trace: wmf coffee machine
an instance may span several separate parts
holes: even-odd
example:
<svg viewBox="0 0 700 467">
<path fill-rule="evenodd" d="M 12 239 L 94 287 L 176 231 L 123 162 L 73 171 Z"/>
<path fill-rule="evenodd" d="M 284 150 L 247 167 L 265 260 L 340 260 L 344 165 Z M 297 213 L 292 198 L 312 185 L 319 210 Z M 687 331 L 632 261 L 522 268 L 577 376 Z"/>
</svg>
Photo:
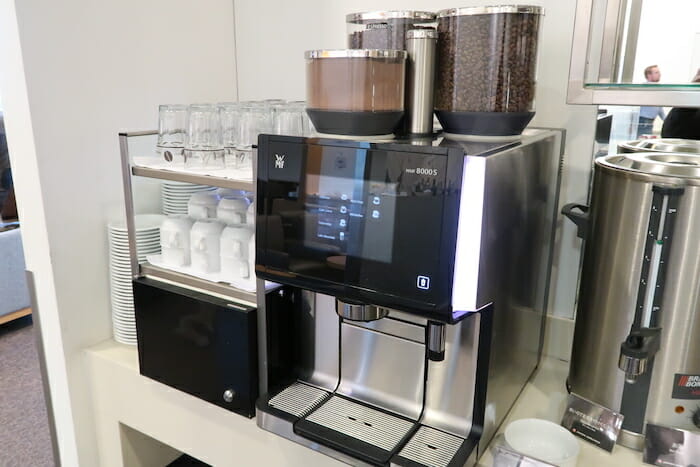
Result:
<svg viewBox="0 0 700 467">
<path fill-rule="evenodd" d="M 473 464 L 485 448 L 538 363 L 541 347 L 561 161 L 562 134 L 556 131 L 529 130 L 515 143 L 460 143 L 443 139 L 382 143 L 261 135 L 259 140 L 256 269 L 258 277 L 283 284 L 277 305 L 269 305 L 261 317 L 266 345 L 262 350 L 263 383 L 268 389 L 257 402 L 258 426 L 354 465 L 452 466 Z"/>
</svg>

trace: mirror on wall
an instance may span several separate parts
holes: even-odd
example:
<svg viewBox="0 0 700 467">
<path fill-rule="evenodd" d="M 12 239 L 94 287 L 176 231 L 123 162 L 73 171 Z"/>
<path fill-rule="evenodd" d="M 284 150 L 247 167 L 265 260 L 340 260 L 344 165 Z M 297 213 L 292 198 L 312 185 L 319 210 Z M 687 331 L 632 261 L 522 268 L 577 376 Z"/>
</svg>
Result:
<svg viewBox="0 0 700 467">
<path fill-rule="evenodd" d="M 648 105 L 652 104 L 700 106 L 700 23 L 700 0 L 577 0 L 577 10 L 573 42 L 570 74 L 569 103 L 588 103 L 634 105 Z M 628 91 L 622 95 L 617 91 Z"/>
<path fill-rule="evenodd" d="M 628 0 L 621 2 L 623 31 L 619 41 L 621 55 L 615 63 L 616 67 L 613 71 L 612 82 L 662 84 L 688 84 L 697 75 L 700 68 L 700 3 L 696 0 Z"/>
</svg>

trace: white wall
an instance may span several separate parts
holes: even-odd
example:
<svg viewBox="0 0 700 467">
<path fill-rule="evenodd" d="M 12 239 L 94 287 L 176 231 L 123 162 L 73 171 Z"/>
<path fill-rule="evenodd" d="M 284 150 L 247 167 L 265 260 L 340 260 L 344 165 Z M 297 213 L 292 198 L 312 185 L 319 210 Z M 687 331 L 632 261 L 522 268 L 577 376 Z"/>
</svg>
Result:
<svg viewBox="0 0 700 467">
<path fill-rule="evenodd" d="M 39 306 L 63 466 L 98 465 L 82 349 L 112 335 L 109 314 L 105 222 L 123 212 L 117 136 L 118 130 L 154 128 L 158 103 L 235 100 L 237 67 L 240 96 L 244 99 L 270 97 L 303 98 L 303 53 L 304 49 L 345 46 L 345 13 L 380 7 L 376 2 L 304 0 L 298 2 L 235 0 L 237 56 L 234 49 L 233 6 L 230 0 L 191 1 L 169 0 L 111 2 L 28 0 L 0 0 L 0 83 L 28 266 L 36 275 Z M 562 127 L 568 131 L 563 201 L 583 200 L 587 189 L 595 110 L 587 107 L 574 107 L 565 105 L 574 1 L 540 0 L 547 10 L 541 46 L 536 125 Z M 563 223 L 561 242 L 557 251 L 554 314 L 572 317 L 578 262 L 578 246 L 573 227 Z M 385 0 L 381 7 L 435 9 L 455 6 L 447 2 Z M 462 6 L 487 2 L 463 1 Z"/>
<path fill-rule="evenodd" d="M 234 0 L 236 12 L 236 26 L 239 94 L 242 99 L 252 99 L 278 97 L 299 99 L 304 97 L 304 68 L 303 51 L 310 49 L 346 47 L 345 15 L 352 12 L 382 9 L 417 9 L 435 11 L 444 8 L 495 3 L 490 1 L 464 0 L 460 2 L 417 0 L 384 0 L 380 2 L 369 0 L 338 1 L 306 0 L 300 2 L 241 0 Z M 540 0 L 528 3 L 543 5 L 546 11 L 540 47 L 537 96 L 536 101 L 537 113 L 532 125 L 567 129 L 566 155 L 562 195 L 562 202 L 586 201 L 591 163 L 596 110 L 591 106 L 571 106 L 566 104 L 566 96 L 575 6 L 575 1 Z M 571 223 L 560 221 L 560 240 L 557 246 L 552 299 L 550 311 L 557 316 L 573 318 L 580 253 L 580 242 Z M 282 31 L 292 31 L 282 36 Z"/>
<path fill-rule="evenodd" d="M 174 0 L 99 2 L 84 0 L 51 1 L 47 0 L 0 0 L 0 84 L 28 267 L 36 274 L 40 315 L 63 466 L 98 465 L 83 349 L 111 336 L 105 225 L 108 219 L 124 215 L 117 132 L 126 129 L 151 129 L 157 126 L 157 104 L 236 100 L 233 6 L 231 0 L 209 0 L 201 2 Z"/>
<path fill-rule="evenodd" d="M 634 82 L 645 82 L 643 70 L 649 65 L 658 64 L 662 74 L 661 83 L 687 83 L 692 79 L 700 65 L 700 50 L 695 49 L 700 46 L 697 38 L 700 33 L 700 2 L 696 0 L 644 0 L 640 25 L 635 62 Z"/>
</svg>

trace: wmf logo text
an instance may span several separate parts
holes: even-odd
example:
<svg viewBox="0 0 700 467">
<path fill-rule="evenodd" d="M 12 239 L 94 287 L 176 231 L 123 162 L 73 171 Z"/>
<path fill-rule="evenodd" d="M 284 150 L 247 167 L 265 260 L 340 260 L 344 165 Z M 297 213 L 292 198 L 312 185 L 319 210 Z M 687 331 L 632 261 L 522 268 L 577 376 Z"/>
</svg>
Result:
<svg viewBox="0 0 700 467">
<path fill-rule="evenodd" d="M 283 169 L 284 168 L 285 160 L 285 155 L 283 154 L 284 155 L 275 154 L 275 168 L 279 169 Z"/>
</svg>

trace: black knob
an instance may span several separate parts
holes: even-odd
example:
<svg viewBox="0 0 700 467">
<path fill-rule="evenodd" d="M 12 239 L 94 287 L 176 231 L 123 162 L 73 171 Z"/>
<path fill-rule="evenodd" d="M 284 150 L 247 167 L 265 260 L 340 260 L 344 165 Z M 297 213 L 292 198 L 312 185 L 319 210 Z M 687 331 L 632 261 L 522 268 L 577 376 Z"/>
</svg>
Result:
<svg viewBox="0 0 700 467">
<path fill-rule="evenodd" d="M 694 412 L 692 416 L 692 421 L 693 423 L 696 427 L 700 428 L 700 407 L 698 407 Z"/>
</svg>

